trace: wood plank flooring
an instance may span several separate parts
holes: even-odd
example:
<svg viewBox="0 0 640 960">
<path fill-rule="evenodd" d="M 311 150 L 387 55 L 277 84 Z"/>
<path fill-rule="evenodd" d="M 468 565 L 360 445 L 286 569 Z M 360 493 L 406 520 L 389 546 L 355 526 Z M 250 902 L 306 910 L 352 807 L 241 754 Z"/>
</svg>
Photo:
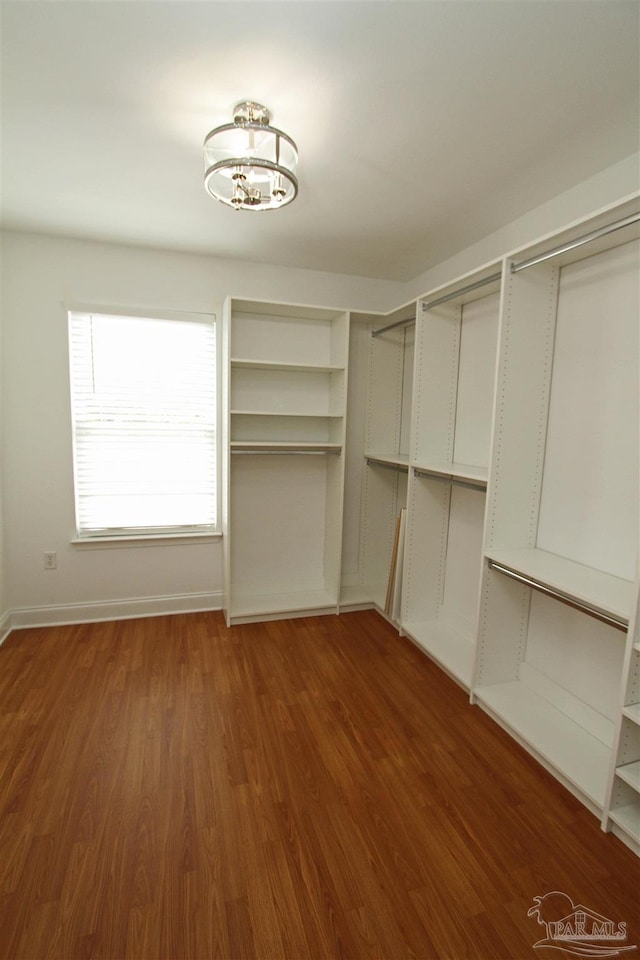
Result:
<svg viewBox="0 0 640 960">
<path fill-rule="evenodd" d="M 373 612 L 226 627 L 220 614 L 200 614 L 14 632 L 0 649 L 0 957 L 10 960 L 129 958 L 136 960 L 358 958 L 479 958 L 495 960 L 559 957 L 557 949 L 533 949 L 545 929 L 526 913 L 536 897 L 555 890 L 628 928 L 627 945 L 640 944 L 640 861 L 516 744 L 426 658 Z"/>
</svg>

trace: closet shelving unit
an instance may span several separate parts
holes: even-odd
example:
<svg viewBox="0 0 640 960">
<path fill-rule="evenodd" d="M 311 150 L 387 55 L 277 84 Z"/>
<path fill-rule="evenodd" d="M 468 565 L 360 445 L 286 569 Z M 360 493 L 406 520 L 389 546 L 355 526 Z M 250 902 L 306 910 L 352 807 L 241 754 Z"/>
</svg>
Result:
<svg viewBox="0 0 640 960">
<path fill-rule="evenodd" d="M 226 304 L 225 376 L 222 380 L 225 394 L 223 527 L 226 557 L 225 611 L 228 623 L 337 611 L 339 598 L 348 350 L 349 314 L 333 310 L 233 299 Z"/>
<path fill-rule="evenodd" d="M 640 598 L 636 601 L 635 612 L 626 646 L 622 688 L 622 704 L 615 736 L 609 796 L 602 823 L 604 830 L 611 828 L 620 835 L 640 854 Z"/>
<path fill-rule="evenodd" d="M 471 686 L 482 562 L 482 543 L 490 447 L 498 336 L 501 263 L 493 264 L 427 296 L 418 304 L 407 530 L 404 564 L 405 573 L 401 624 L 404 632 L 467 690 Z"/>
<path fill-rule="evenodd" d="M 638 281 L 639 255 L 637 200 L 509 257 L 504 271 L 493 447 L 489 479 L 478 637 L 472 697 L 595 812 L 606 811 L 618 733 L 633 724 L 633 706 L 619 699 L 626 655 L 631 663 L 638 652 L 629 630 L 638 587 Z M 632 804 L 626 791 L 637 767 L 615 774 L 620 783 L 615 802 L 619 812 Z M 620 768 L 640 759 L 621 752 Z M 626 813 L 611 812 L 611 824 L 621 824 Z"/>
<path fill-rule="evenodd" d="M 396 531 L 400 511 L 406 507 L 414 356 L 416 306 L 414 302 L 388 315 L 368 318 L 370 333 L 368 344 L 367 396 L 361 510 L 361 571 L 360 596 L 384 614 L 393 553 L 396 548 Z M 385 614 L 392 620 L 392 610 Z"/>
</svg>

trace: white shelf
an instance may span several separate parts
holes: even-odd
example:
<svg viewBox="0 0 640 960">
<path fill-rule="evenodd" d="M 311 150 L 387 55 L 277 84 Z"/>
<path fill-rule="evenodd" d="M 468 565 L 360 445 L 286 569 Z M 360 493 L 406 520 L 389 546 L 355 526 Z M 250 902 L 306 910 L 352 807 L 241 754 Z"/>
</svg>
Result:
<svg viewBox="0 0 640 960">
<path fill-rule="evenodd" d="M 636 703 L 625 706 L 622 711 L 623 715 L 640 725 L 640 703 Z"/>
<path fill-rule="evenodd" d="M 342 445 L 338 443 L 330 443 L 311 441 L 260 441 L 231 441 L 230 446 L 231 452 L 270 452 L 294 452 L 298 451 L 319 452 L 332 452 L 339 453 L 342 449 Z"/>
<path fill-rule="evenodd" d="M 468 689 L 471 682 L 474 652 L 474 641 L 444 619 L 431 621 L 402 623 L 402 630 L 416 642 L 422 649 Z"/>
<path fill-rule="evenodd" d="M 415 471 L 451 480 L 461 480 L 482 487 L 486 487 L 488 479 L 488 468 L 451 461 L 449 462 L 417 462 L 412 464 Z"/>
<path fill-rule="evenodd" d="M 299 363 L 274 361 L 260 360 L 241 358 L 232 358 L 230 362 L 232 367 L 239 368 L 263 370 L 320 373 L 329 373 L 344 371 L 344 366 L 306 363 L 307 364 Z"/>
<path fill-rule="evenodd" d="M 490 559 L 545 586 L 562 593 L 579 603 L 628 623 L 633 600 L 633 583 L 542 550 L 531 548 L 527 549 L 490 549 L 487 554 Z"/>
<path fill-rule="evenodd" d="M 324 590 L 312 590 L 287 591 L 268 593 L 255 593 L 246 591 L 241 587 L 232 586 L 231 618 L 235 620 L 239 618 L 265 616 L 295 612 L 325 610 L 329 608 L 337 608 L 337 597 Z"/>
<path fill-rule="evenodd" d="M 340 593 L 340 607 L 353 607 L 361 605 L 371 606 L 373 603 L 373 599 L 369 590 L 361 585 L 351 585 L 347 586 L 342 586 Z"/>
<path fill-rule="evenodd" d="M 640 792 L 640 761 L 635 761 L 635 762 L 622 765 L 616 768 L 616 774 L 619 778 L 627 783 L 637 791 Z"/>
<path fill-rule="evenodd" d="M 478 700 L 494 715 L 512 729 L 519 739 L 556 770 L 560 776 L 576 787 L 601 809 L 604 805 L 611 755 L 611 750 L 546 700 L 520 681 L 477 688 L 475 692 Z"/>
<path fill-rule="evenodd" d="M 409 462 L 409 456 L 404 454 L 383 452 L 381 453 L 368 451 L 364 455 L 365 459 L 384 465 L 406 467 L 408 468 Z"/>
<path fill-rule="evenodd" d="M 637 842 L 640 842 L 640 799 L 638 802 L 626 805 L 609 811 L 609 818 L 620 827 Z"/>
<path fill-rule="evenodd" d="M 223 478 L 227 496 L 223 500 L 226 579 L 225 612 L 228 622 L 243 622 L 337 612 L 341 565 L 349 317 L 347 312 L 285 304 L 230 299 L 223 348 L 229 370 L 223 424 L 229 456 Z"/>
<path fill-rule="evenodd" d="M 232 360 L 269 365 L 273 368 L 290 369 L 300 366 L 303 370 L 323 366 L 330 370 L 346 366 L 348 325 L 348 315 L 343 311 L 297 305 L 238 300 L 234 299 L 230 301 L 231 320 L 229 353 Z"/>
</svg>

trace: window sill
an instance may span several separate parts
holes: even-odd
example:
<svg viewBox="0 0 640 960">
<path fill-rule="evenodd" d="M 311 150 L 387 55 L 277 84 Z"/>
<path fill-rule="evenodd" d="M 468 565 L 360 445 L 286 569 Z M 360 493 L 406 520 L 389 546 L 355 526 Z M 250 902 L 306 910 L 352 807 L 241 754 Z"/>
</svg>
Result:
<svg viewBox="0 0 640 960">
<path fill-rule="evenodd" d="M 222 532 L 207 532 L 199 533 L 173 533 L 143 534 L 139 533 L 127 535 L 102 536 L 75 538 L 70 541 L 72 546 L 84 549 L 100 549 L 117 548 L 182 545 L 200 544 L 204 542 L 213 542 L 222 538 Z"/>
</svg>

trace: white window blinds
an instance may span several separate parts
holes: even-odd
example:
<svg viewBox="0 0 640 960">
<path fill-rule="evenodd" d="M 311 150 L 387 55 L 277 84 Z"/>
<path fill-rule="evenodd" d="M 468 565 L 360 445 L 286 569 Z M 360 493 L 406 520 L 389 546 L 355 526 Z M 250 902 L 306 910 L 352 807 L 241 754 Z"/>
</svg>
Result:
<svg viewBox="0 0 640 960">
<path fill-rule="evenodd" d="M 69 313 L 70 363 L 77 527 L 80 536 L 188 531 L 216 526 L 216 400 L 215 327 L 213 321 L 160 319 L 80 312 Z"/>
</svg>

